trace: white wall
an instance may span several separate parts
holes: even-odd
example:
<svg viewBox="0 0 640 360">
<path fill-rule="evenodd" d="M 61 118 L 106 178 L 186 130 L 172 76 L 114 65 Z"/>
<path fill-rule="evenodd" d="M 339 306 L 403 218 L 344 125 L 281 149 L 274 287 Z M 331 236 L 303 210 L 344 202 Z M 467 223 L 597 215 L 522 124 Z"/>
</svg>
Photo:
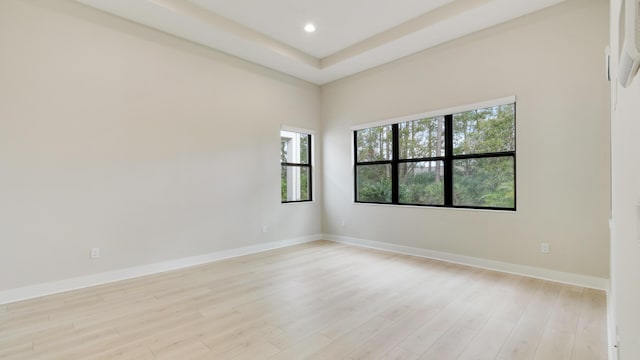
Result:
<svg viewBox="0 0 640 360">
<path fill-rule="evenodd" d="M 84 7 L 70 0 L 1 0 L 0 5 L 0 233 L 0 291 L 40 283 L 217 251 L 321 233 L 321 202 L 280 205 L 279 132 L 281 124 L 319 131 L 319 87 Z M 89 260 L 89 248 L 101 247 L 102 258 Z M 316 176 L 316 193 L 321 193 L 321 178 Z M 261 225 L 267 224 L 270 230 L 263 234 Z"/>
<path fill-rule="evenodd" d="M 638 146 L 640 137 L 640 77 L 636 77 L 629 88 L 623 90 L 617 81 L 617 65 L 621 46 L 619 35 L 621 0 L 611 0 L 611 44 L 613 81 L 611 90 L 612 100 L 611 116 L 612 120 L 612 233 L 611 254 L 611 277 L 612 287 L 610 302 L 613 334 L 617 325 L 619 340 L 619 358 L 623 360 L 640 359 L 640 236 L 639 232 L 640 196 L 640 150 Z"/>
<path fill-rule="evenodd" d="M 331 235 L 384 242 L 603 278 L 608 278 L 609 168 L 609 104 L 607 84 L 604 73 L 604 49 L 608 41 L 608 3 L 603 0 L 572 1 L 325 86 L 321 88 L 325 186 L 323 230 Z M 504 97 L 517 95 L 517 212 L 503 212 L 353 204 L 352 147 L 351 126 L 411 114 Z M 551 255 L 540 255 L 540 242 L 550 242 Z"/>
<path fill-rule="evenodd" d="M 324 232 L 604 278 L 608 277 L 609 156 L 607 87 L 603 77 L 602 50 L 607 41 L 606 0 L 576 0 L 369 71 L 321 88 L 128 22 L 66 0 L 4 0 L 0 2 L 0 244 L 0 291 L 19 287 Z M 507 96 L 518 96 L 518 212 L 504 212 L 353 205 L 351 125 Z M 315 191 L 317 202 L 281 205 L 279 201 L 279 124 L 317 131 Z M 551 255 L 542 256 L 538 249 L 540 241 L 551 242 Z M 89 260 L 90 247 L 101 247 L 102 258 Z"/>
</svg>

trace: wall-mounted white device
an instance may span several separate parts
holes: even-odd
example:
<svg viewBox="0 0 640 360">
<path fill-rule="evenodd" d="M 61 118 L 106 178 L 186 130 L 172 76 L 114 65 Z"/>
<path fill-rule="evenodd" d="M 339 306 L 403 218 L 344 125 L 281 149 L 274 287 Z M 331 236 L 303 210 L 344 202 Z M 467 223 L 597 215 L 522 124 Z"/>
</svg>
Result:
<svg viewBox="0 0 640 360">
<path fill-rule="evenodd" d="M 640 65 L 640 0 L 625 0 L 624 9 L 625 13 L 624 38 L 624 45 L 620 55 L 619 70 L 619 79 L 620 83 L 624 88 L 628 87 L 636 74 Z"/>
</svg>

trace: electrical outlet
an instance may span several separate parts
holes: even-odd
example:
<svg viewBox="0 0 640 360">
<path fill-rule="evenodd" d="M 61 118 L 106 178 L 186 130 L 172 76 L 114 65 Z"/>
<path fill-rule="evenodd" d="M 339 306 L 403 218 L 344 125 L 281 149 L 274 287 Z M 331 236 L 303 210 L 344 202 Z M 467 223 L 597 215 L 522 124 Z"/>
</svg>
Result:
<svg viewBox="0 0 640 360">
<path fill-rule="evenodd" d="M 346 225 L 346 223 L 344 219 L 341 221 L 341 227 L 345 227 Z"/>
<path fill-rule="evenodd" d="M 541 245 L 540 250 L 542 254 L 549 254 L 550 252 L 550 248 L 549 243 L 541 243 Z"/>
<path fill-rule="evenodd" d="M 263 225 L 262 227 L 262 231 L 263 233 L 267 233 L 268 231 L 269 230 L 267 225 Z"/>
<path fill-rule="evenodd" d="M 98 248 L 91 248 L 90 253 L 90 257 L 91 259 L 95 259 L 100 257 L 100 249 Z"/>
</svg>

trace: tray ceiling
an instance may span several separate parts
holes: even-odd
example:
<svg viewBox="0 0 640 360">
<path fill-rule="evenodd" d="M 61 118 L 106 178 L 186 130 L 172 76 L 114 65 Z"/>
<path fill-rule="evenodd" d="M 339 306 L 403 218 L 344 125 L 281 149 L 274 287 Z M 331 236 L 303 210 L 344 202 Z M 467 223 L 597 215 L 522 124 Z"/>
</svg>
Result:
<svg viewBox="0 0 640 360">
<path fill-rule="evenodd" d="M 75 0 L 81 3 L 150 27 L 320 85 L 324 84 L 406 56 L 565 1 L 563 0 L 270 0 Z M 306 33 L 303 28 L 308 23 L 313 23 L 317 29 L 315 33 Z"/>
</svg>

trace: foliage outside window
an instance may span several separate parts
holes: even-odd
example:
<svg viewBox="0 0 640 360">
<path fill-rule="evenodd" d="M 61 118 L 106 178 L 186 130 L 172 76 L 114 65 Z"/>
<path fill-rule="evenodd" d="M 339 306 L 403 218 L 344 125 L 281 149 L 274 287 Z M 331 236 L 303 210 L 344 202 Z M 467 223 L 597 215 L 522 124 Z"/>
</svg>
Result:
<svg viewBox="0 0 640 360">
<path fill-rule="evenodd" d="M 355 201 L 363 203 L 378 203 L 389 204 L 515 210 L 515 103 L 401 122 L 358 130 L 354 132 L 355 152 Z"/>
<path fill-rule="evenodd" d="M 312 186 L 311 147 L 311 134 L 281 130 L 281 200 L 283 203 L 288 202 L 300 202 L 312 200 Z"/>
</svg>

